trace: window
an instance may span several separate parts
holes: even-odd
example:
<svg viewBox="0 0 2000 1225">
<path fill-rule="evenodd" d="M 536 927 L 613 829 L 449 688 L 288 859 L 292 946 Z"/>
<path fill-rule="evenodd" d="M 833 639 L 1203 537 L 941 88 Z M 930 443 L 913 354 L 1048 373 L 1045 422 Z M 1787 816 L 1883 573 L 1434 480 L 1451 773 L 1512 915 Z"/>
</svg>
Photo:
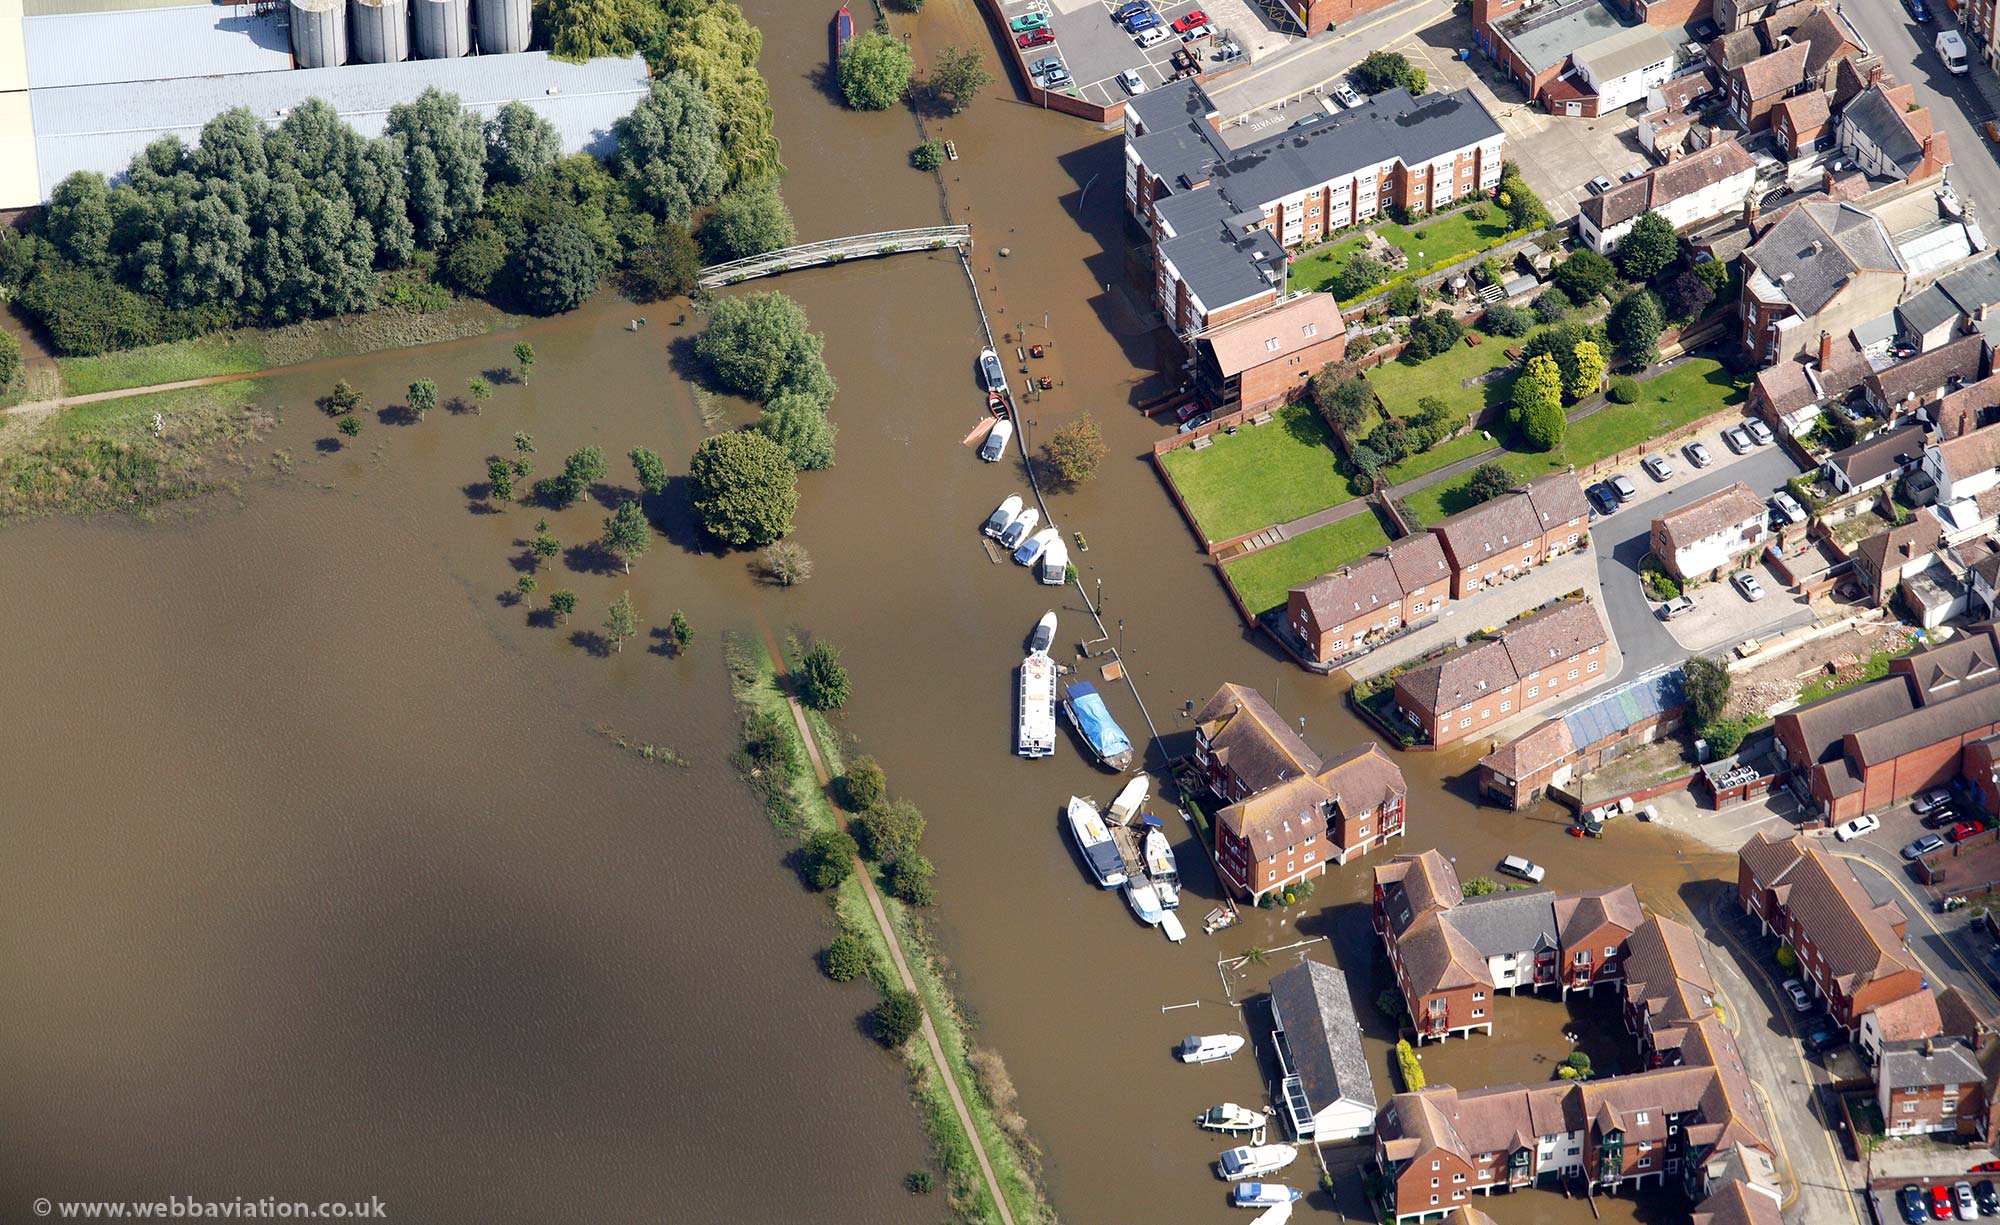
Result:
<svg viewBox="0 0 2000 1225">
<path fill-rule="evenodd" d="M 1463 1190 L 1454 1190 L 1451 1198 L 1455 1201 L 1465 1200 L 1467 1192 Z"/>
<path fill-rule="evenodd" d="M 1567 679 L 1574 680 L 1578 678 L 1579 674 L 1578 670 L 1574 668 L 1568 670 Z"/>
<path fill-rule="evenodd" d="M 1277 352 L 1281 346 L 1281 341 L 1274 337 L 1266 340 L 1266 348 L 1267 352 Z"/>
<path fill-rule="evenodd" d="M 1643 1170 L 1650 1168 L 1652 1161 L 1652 1157 L 1641 1157 L 1637 1163 L 1637 1168 Z"/>
<path fill-rule="evenodd" d="M 1594 659 L 1587 664 L 1587 671 L 1593 673 L 1597 671 L 1600 663 Z"/>
<path fill-rule="evenodd" d="M 1436 1195 L 1431 1195 L 1429 1201 L 1431 1205 L 1437 1205 L 1439 1202 L 1439 1197 Z"/>
<path fill-rule="evenodd" d="M 1460 726 L 1461 730 L 1469 729 L 1471 722 L 1471 718 L 1466 718 L 1461 720 Z"/>
<path fill-rule="evenodd" d="M 1308 323 L 1302 326 L 1302 336 L 1309 339 L 1317 334 L 1317 323 Z"/>
<path fill-rule="evenodd" d="M 1485 1015 L 1485 1010 L 1482 1008 L 1476 1008 L 1471 1010 L 1471 1016 L 1474 1018 L 1483 1018 Z"/>
<path fill-rule="evenodd" d="M 1460 1183 L 1464 1183 L 1466 1180 L 1466 1175 L 1463 1173 L 1455 1173 L 1453 1176 L 1453 1181 L 1455 1184 Z"/>
<path fill-rule="evenodd" d="M 1475 991 L 1471 997 L 1474 1002 L 1482 1001 L 1486 998 L 1484 991 Z"/>
<path fill-rule="evenodd" d="M 1483 1180 L 1491 1179 L 1493 1172 L 1489 1169 L 1481 1169 L 1478 1174 L 1478 1177 Z"/>
<path fill-rule="evenodd" d="M 1638 1111 L 1635 1115 L 1635 1122 L 1641 1126 L 1649 1122 L 1649 1111 Z M 1642 1150 L 1644 1146 L 1642 1143 Z"/>
<path fill-rule="evenodd" d="M 1604 958 L 1609 959 L 1615 957 L 1617 951 L 1615 946 L 1606 946 L 1604 950 Z M 1646 1121 L 1646 1116 L 1642 1111 L 1638 1119 L 1642 1123 Z"/>
<path fill-rule="evenodd" d="M 1539 696 L 1539 685 L 1529 687 L 1528 695 L 1531 699 Z"/>
<path fill-rule="evenodd" d="M 1903 1112 L 1906 1114 L 1914 1114 L 1917 1104 L 1913 1101 L 1906 1101 L 1903 1106 Z"/>
<path fill-rule="evenodd" d="M 1433 1171 L 1439 1170 L 1441 1167 L 1441 1162 L 1437 1160 L 1434 1160 L 1431 1167 Z M 1436 1185 L 1435 1181 L 1432 1185 Z"/>
</svg>

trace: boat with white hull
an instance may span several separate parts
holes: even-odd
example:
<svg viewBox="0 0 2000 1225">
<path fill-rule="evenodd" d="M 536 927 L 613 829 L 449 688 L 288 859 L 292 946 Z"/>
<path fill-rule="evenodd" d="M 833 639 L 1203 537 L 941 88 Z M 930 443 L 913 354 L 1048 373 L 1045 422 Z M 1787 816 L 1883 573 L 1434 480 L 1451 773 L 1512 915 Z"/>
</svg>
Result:
<svg viewBox="0 0 2000 1225">
<path fill-rule="evenodd" d="M 1058 535 L 1042 553 L 1037 566 L 1038 581 L 1045 585 L 1060 586 L 1068 581 L 1069 556 L 1066 543 Z"/>
<path fill-rule="evenodd" d="M 1133 758 L 1133 747 L 1126 735 L 1112 717 L 1102 698 L 1090 683 L 1081 681 L 1066 687 L 1063 700 L 1064 708 L 1080 736 L 1100 763 L 1115 771 L 1121 771 L 1130 766 Z"/>
<path fill-rule="evenodd" d="M 1229 1059 L 1245 1045 L 1245 1038 L 1235 1034 L 1218 1034 L 1214 1035 L 1191 1035 L 1183 1039 L 1177 1047 L 1177 1055 L 1183 1063 L 1198 1064 Z"/>
<path fill-rule="evenodd" d="M 1013 421 L 1003 417 L 995 421 L 979 450 L 979 457 L 986 462 L 998 462 L 1002 457 L 1014 431 Z"/>
<path fill-rule="evenodd" d="M 1258 1182 L 1239 1183 L 1233 1190 L 1231 1200 L 1233 1206 L 1244 1208 L 1267 1208 L 1282 1205 L 1290 1205 L 1302 1197 L 1303 1191 L 1281 1184 Z"/>
<path fill-rule="evenodd" d="M 1249 1133 L 1267 1126 L 1267 1117 L 1261 1113 L 1234 1103 L 1223 1103 L 1212 1107 L 1195 1117 L 1196 1124 L 1205 1130 L 1226 1133 Z"/>
<path fill-rule="evenodd" d="M 1125 897 L 1136 917 L 1149 926 L 1158 926 L 1164 913 L 1156 891 L 1150 882 L 1142 877 L 1128 876 L 1123 888 Z"/>
<path fill-rule="evenodd" d="M 1138 815 L 1149 791 L 1150 778 L 1143 773 L 1129 780 L 1118 794 L 1106 812 L 1107 819 L 1114 824 L 1130 825 Z"/>
<path fill-rule="evenodd" d="M 1108 889 L 1123 885 L 1127 878 L 1123 863 L 1101 814 L 1094 804 L 1083 798 L 1071 796 L 1067 813 L 1070 830 L 1087 865 L 1100 887 Z"/>
<path fill-rule="evenodd" d="M 1047 654 L 1053 643 L 1058 624 L 1056 612 L 1051 608 L 1040 618 L 1030 638 L 1029 649 L 1031 653 Z"/>
<path fill-rule="evenodd" d="M 1057 666 L 1044 652 L 1036 651 L 1023 658 L 1019 672 L 1019 708 L 1017 726 L 1017 754 L 1029 758 L 1041 758 L 1053 755 L 1057 733 L 1055 709 Z"/>
<path fill-rule="evenodd" d="M 992 348 L 982 349 L 979 358 L 979 368 L 984 388 L 990 394 L 1005 394 L 1009 391 L 1002 364 L 997 353 Z"/>
<path fill-rule="evenodd" d="M 1158 895 L 1161 906 L 1167 910 L 1178 909 L 1180 902 L 1180 886 L 1174 854 L 1162 829 L 1154 827 L 1148 829 L 1142 844 L 1143 856 L 1148 876 Z"/>
<path fill-rule="evenodd" d="M 1234 1182 L 1263 1176 L 1287 1167 L 1298 1158 L 1298 1149 L 1289 1145 L 1260 1145 L 1235 1148 L 1221 1154 L 1216 1164 L 1217 1171 L 1224 1180 Z"/>
<path fill-rule="evenodd" d="M 1059 532 L 1055 527 L 1049 527 L 1041 530 L 1020 545 L 1013 554 L 1013 559 L 1016 564 L 1032 567 L 1050 542 L 1059 539 Z"/>
<path fill-rule="evenodd" d="M 1036 529 L 1040 521 L 1040 511 L 1034 508 L 1029 508 L 1021 513 L 999 536 L 1000 545 L 1011 552 Z"/>
<path fill-rule="evenodd" d="M 1023 506 L 1023 498 L 1016 493 L 1007 497 L 986 520 L 982 528 L 983 534 L 990 538 L 999 539 L 1010 525 L 1020 516 Z"/>
</svg>

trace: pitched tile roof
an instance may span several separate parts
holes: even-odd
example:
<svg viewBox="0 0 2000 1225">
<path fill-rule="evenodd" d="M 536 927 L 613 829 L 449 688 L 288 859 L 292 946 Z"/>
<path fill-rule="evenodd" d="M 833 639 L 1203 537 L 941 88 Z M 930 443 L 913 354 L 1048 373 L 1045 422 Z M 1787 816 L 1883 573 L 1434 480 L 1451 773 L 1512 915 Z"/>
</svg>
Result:
<svg viewBox="0 0 2000 1225">
<path fill-rule="evenodd" d="M 1397 946 L 1410 989 L 1419 997 L 1456 988 L 1475 985 L 1492 985 L 1485 958 L 1466 936 L 1441 921 L 1445 912 L 1432 912 L 1421 916 L 1398 938 Z"/>
<path fill-rule="evenodd" d="M 1308 1103 L 1317 1112 L 1336 1102 L 1347 1101 L 1373 1110 L 1378 1106 L 1369 1063 L 1362 1050 L 1361 1037 L 1345 975 L 1338 969 L 1320 960 L 1310 958 L 1273 976 L 1271 987 L 1272 1002 L 1283 1023 L 1294 1066 L 1306 1092 Z"/>
<path fill-rule="evenodd" d="M 1843 472 L 1851 484 L 1858 486 L 1888 475 L 1903 467 L 1897 456 L 1913 461 L 1921 452 L 1926 437 L 1920 429 L 1890 429 L 1827 457 L 1824 463 Z"/>
<path fill-rule="evenodd" d="M 1437 537 L 1427 532 L 1419 532 L 1380 551 L 1390 560 L 1404 594 L 1410 594 L 1437 582 L 1448 581 L 1450 570 Z"/>
<path fill-rule="evenodd" d="M 1253 858 L 1269 858 L 1280 851 L 1303 844 L 1306 839 L 1330 835 L 1324 807 L 1332 802 L 1334 796 L 1313 776 L 1298 776 L 1270 786 L 1221 809 L 1215 817 L 1219 824 L 1249 844 Z"/>
<path fill-rule="evenodd" d="M 1922 707 L 1894 719 L 1862 728 L 1849 734 L 1853 760 L 1864 769 L 1974 733 L 2000 723 L 2000 695 L 1982 686 L 1935 704 Z"/>
<path fill-rule="evenodd" d="M 1555 902 L 1555 916 L 1564 949 L 1571 948 L 1607 924 L 1629 935 L 1643 923 L 1644 916 L 1633 887 L 1628 883 L 1615 886 L 1562 895 Z"/>
<path fill-rule="evenodd" d="M 1795 43 L 1790 46 L 1759 57 L 1737 67 L 1732 73 L 1742 84 L 1751 100 L 1759 100 L 1785 91 L 1803 82 L 1806 78 L 1807 66 L 1812 49 L 1809 44 Z"/>
<path fill-rule="evenodd" d="M 1713 1012 L 1713 998 L 1718 993 L 1692 929 L 1675 920 L 1654 915 L 1633 931 L 1626 941 L 1624 994 L 1628 1003 L 1640 1005 L 1651 1017 L 1656 1036 L 1663 1028 L 1683 1026 Z"/>
<path fill-rule="evenodd" d="M 1328 761 L 1315 780 L 1333 797 L 1343 812 L 1350 815 L 1360 815 L 1374 810 L 1395 797 L 1407 795 L 1407 789 L 1402 771 L 1377 743 L 1371 741 Z"/>
<path fill-rule="evenodd" d="M 1375 868 L 1375 883 L 1384 893 L 1386 910 L 1394 932 L 1399 934 L 1416 917 L 1433 910 L 1457 906 L 1462 899 L 1462 889 L 1454 868 L 1435 848 L 1412 855 L 1400 855 Z"/>
<path fill-rule="evenodd" d="M 1345 325 L 1339 306 L 1331 293 L 1303 293 L 1279 305 L 1204 331 L 1196 339 L 1209 345 L 1225 378 L 1266 363 L 1285 359 L 1299 351 L 1344 334 Z"/>
<path fill-rule="evenodd" d="M 1827 124 L 1832 114 L 1826 93 L 1815 90 L 1782 101 L 1773 109 L 1773 117 L 1782 114 L 1790 125 L 1795 137 L 1807 140 Z"/>
<path fill-rule="evenodd" d="M 1538 771 L 1559 763 L 1575 750 L 1566 721 L 1551 718 L 1484 757 L 1478 763 L 1512 781 L 1518 781 Z"/>
<path fill-rule="evenodd" d="M 1909 687 L 1900 676 L 1893 676 L 1862 684 L 1777 716 L 1778 727 L 1794 726 L 1805 747 L 1808 761 L 1822 763 L 1833 762 L 1839 758 L 1843 737 L 1851 728 L 1872 726 L 1907 713 L 1916 707 Z"/>
<path fill-rule="evenodd" d="M 1500 495 L 1431 526 L 1430 531 L 1440 538 L 1447 552 L 1460 566 L 1494 556 L 1503 550 L 1537 540 L 1543 531 L 1528 499 L 1518 492 Z"/>
<path fill-rule="evenodd" d="M 1374 555 L 1318 577 L 1291 590 L 1299 594 L 1311 612 L 1315 622 L 1323 629 L 1340 626 L 1351 620 L 1363 619 L 1381 610 L 1395 611 L 1400 617 L 1403 589 L 1390 558 Z"/>
<path fill-rule="evenodd" d="M 1945 538 L 1943 527 L 1929 507 L 1918 510 L 1907 523 L 1886 529 L 1861 541 L 1854 549 L 1854 554 L 1863 561 L 1872 573 L 1885 579 L 1891 566 L 1899 568 L 1904 562 L 1913 561 L 1934 552 Z"/>
<path fill-rule="evenodd" d="M 1195 723 L 1208 741 L 1211 754 L 1230 769 L 1254 792 L 1274 784 L 1284 777 L 1318 772 L 1322 760 L 1256 689 L 1233 683 L 1224 683 L 1198 713 Z"/>
<path fill-rule="evenodd" d="M 1902 272 L 1905 268 L 1881 222 L 1874 215 L 1842 201 L 1811 200 L 1784 209 L 1743 256 L 1769 284 L 1752 290 L 1778 293 L 1804 316 L 1816 315 L 1857 273 L 1868 270 Z"/>
<path fill-rule="evenodd" d="M 1559 660 L 1584 653 L 1588 649 L 1608 642 L 1609 638 L 1594 602 L 1586 599 L 1566 601 L 1503 628 L 1499 641 L 1504 645 L 1518 677 L 1524 678 Z"/>
<path fill-rule="evenodd" d="M 1544 530 L 1552 530 L 1573 520 L 1586 520 L 1589 514 L 1589 505 L 1579 479 L 1571 471 L 1544 475 L 1529 481 L 1525 487 L 1526 495 Z"/>
<path fill-rule="evenodd" d="M 1756 29 L 1746 28 L 1724 33 L 1710 43 L 1709 52 L 1726 72 L 1751 62 L 1763 55 L 1763 44 Z"/>
<path fill-rule="evenodd" d="M 1910 676 L 1919 705 L 1930 705 L 2000 681 L 2000 631 L 1990 625 L 1971 628 L 1947 642 L 1914 652 L 1890 663 L 1890 673 Z"/>
<path fill-rule="evenodd" d="M 1797 857 L 1774 878 L 1757 873 L 1767 887 L 1785 887 L 1784 905 L 1818 949 L 1821 959 L 1844 994 L 1851 996 L 1860 985 L 1906 971 L 1921 975 L 1896 932 L 1888 909 L 1877 905 L 1847 865 L 1800 837 Z M 1749 845 L 1738 854 L 1747 856 Z M 1764 841 L 1761 833 L 1752 843 Z"/>
<path fill-rule="evenodd" d="M 1950 387 L 1954 379 L 1964 383 L 1976 382 L 1981 376 L 1985 342 L 1981 335 L 1967 335 L 1871 374 L 1863 381 L 1869 393 L 1879 404 L 1889 406 L 1913 398 L 1920 403 Z"/>
<path fill-rule="evenodd" d="M 1739 1181 L 1728 1181 L 1697 1205 L 1691 1218 L 1691 1225 L 1782 1225 L 1782 1215 L 1777 1201 Z"/>
<path fill-rule="evenodd" d="M 1558 947 L 1554 910 L 1554 892 L 1543 885 L 1523 890 L 1505 890 L 1465 899 L 1460 905 L 1441 914 L 1441 921 L 1468 941 L 1482 958 Z"/>
<path fill-rule="evenodd" d="M 1765 503 L 1741 481 L 1687 504 L 1654 520 L 1655 528 L 1663 533 L 1667 543 L 1677 551 L 1708 537 L 1752 521 L 1761 523 L 1767 515 Z"/>
<path fill-rule="evenodd" d="M 1472 643 L 1396 679 L 1397 701 L 1406 707 L 1435 713 L 1474 700 L 1481 694 L 1495 692 L 1561 659 L 1584 652 L 1609 640 L 1592 600 L 1568 600 L 1505 627 L 1498 638 Z"/>
<path fill-rule="evenodd" d="M 1936 995 L 1930 989 L 1922 989 L 1874 1009 L 1881 1038 L 1884 1042 L 1908 1041 L 1935 1037 L 1944 1031 Z"/>
<path fill-rule="evenodd" d="M 1836 56 L 1859 50 L 1858 44 L 1848 38 L 1848 32 L 1827 8 L 1822 6 L 1816 8 L 1790 30 L 1794 43 L 1807 43 L 1810 48 L 1805 70 L 1815 78 L 1819 78 Z"/>
<path fill-rule="evenodd" d="M 1733 137 L 1656 168 L 1605 193 L 1588 198 L 1578 207 L 1600 230 L 1614 226 L 1730 178 L 1755 169 L 1755 160 Z"/>
<path fill-rule="evenodd" d="M 1948 476 L 1955 482 L 2000 467 L 2000 423 L 1976 429 L 1945 442 L 1935 444 L 1941 465 Z M 1978 337 L 1967 337 L 1971 340 L 1982 340 Z"/>
</svg>

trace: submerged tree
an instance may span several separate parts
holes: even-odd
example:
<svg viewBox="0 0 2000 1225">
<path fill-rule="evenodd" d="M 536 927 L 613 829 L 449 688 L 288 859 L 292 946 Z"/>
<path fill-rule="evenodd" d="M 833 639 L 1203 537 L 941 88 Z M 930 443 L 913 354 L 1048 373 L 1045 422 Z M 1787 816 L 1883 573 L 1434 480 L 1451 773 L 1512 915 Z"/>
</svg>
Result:
<svg viewBox="0 0 2000 1225">
<path fill-rule="evenodd" d="M 604 522 L 604 533 L 600 543 L 604 549 L 620 559 L 626 573 L 630 573 L 632 560 L 644 554 L 651 545 L 651 527 L 636 502 L 628 501 L 620 504 Z"/>
<path fill-rule="evenodd" d="M 563 624 L 567 623 L 569 616 L 574 612 L 577 600 L 574 592 L 567 589 L 558 589 L 550 594 L 550 607 Z"/>
<path fill-rule="evenodd" d="M 436 383 L 429 378 L 416 380 L 409 385 L 407 390 L 408 406 L 417 416 L 420 421 L 426 419 L 428 412 L 436 408 L 438 400 L 438 391 Z"/>
<path fill-rule="evenodd" d="M 525 384 L 528 380 L 536 359 L 535 351 L 532 345 L 525 341 L 515 343 L 512 350 L 518 367 L 520 381 Z"/>
<path fill-rule="evenodd" d="M 603 628 L 612 639 L 617 650 L 622 653 L 622 642 L 637 632 L 638 620 L 628 591 L 613 602 L 609 609 Z"/>
</svg>

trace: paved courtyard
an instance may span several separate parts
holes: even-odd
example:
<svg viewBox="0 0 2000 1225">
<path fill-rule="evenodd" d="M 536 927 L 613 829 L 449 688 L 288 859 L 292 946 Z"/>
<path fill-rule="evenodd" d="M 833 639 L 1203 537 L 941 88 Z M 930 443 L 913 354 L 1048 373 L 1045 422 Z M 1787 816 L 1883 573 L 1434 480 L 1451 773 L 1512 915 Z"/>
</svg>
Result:
<svg viewBox="0 0 2000 1225">
<path fill-rule="evenodd" d="M 1111 16 L 1119 5 L 1111 0 L 1014 0 L 1002 9 L 1008 23 L 1027 14 L 1045 13 L 1053 41 L 1021 49 L 1018 32 L 1009 29 L 1005 35 L 1027 66 L 1053 57 L 1060 60 L 1073 79 L 1059 90 L 1105 106 L 1124 102 L 1131 94 L 1115 79 L 1126 70 L 1136 71 L 1146 89 L 1157 88 L 1174 76 L 1173 56 L 1185 46 L 1201 57 L 1204 71 L 1221 70 L 1224 42 L 1234 42 L 1246 62 L 1282 49 L 1289 42 L 1245 0 L 1152 0 L 1165 36 L 1146 48 Z M 1175 21 L 1199 9 L 1213 35 L 1187 42 L 1170 28 Z"/>
</svg>

